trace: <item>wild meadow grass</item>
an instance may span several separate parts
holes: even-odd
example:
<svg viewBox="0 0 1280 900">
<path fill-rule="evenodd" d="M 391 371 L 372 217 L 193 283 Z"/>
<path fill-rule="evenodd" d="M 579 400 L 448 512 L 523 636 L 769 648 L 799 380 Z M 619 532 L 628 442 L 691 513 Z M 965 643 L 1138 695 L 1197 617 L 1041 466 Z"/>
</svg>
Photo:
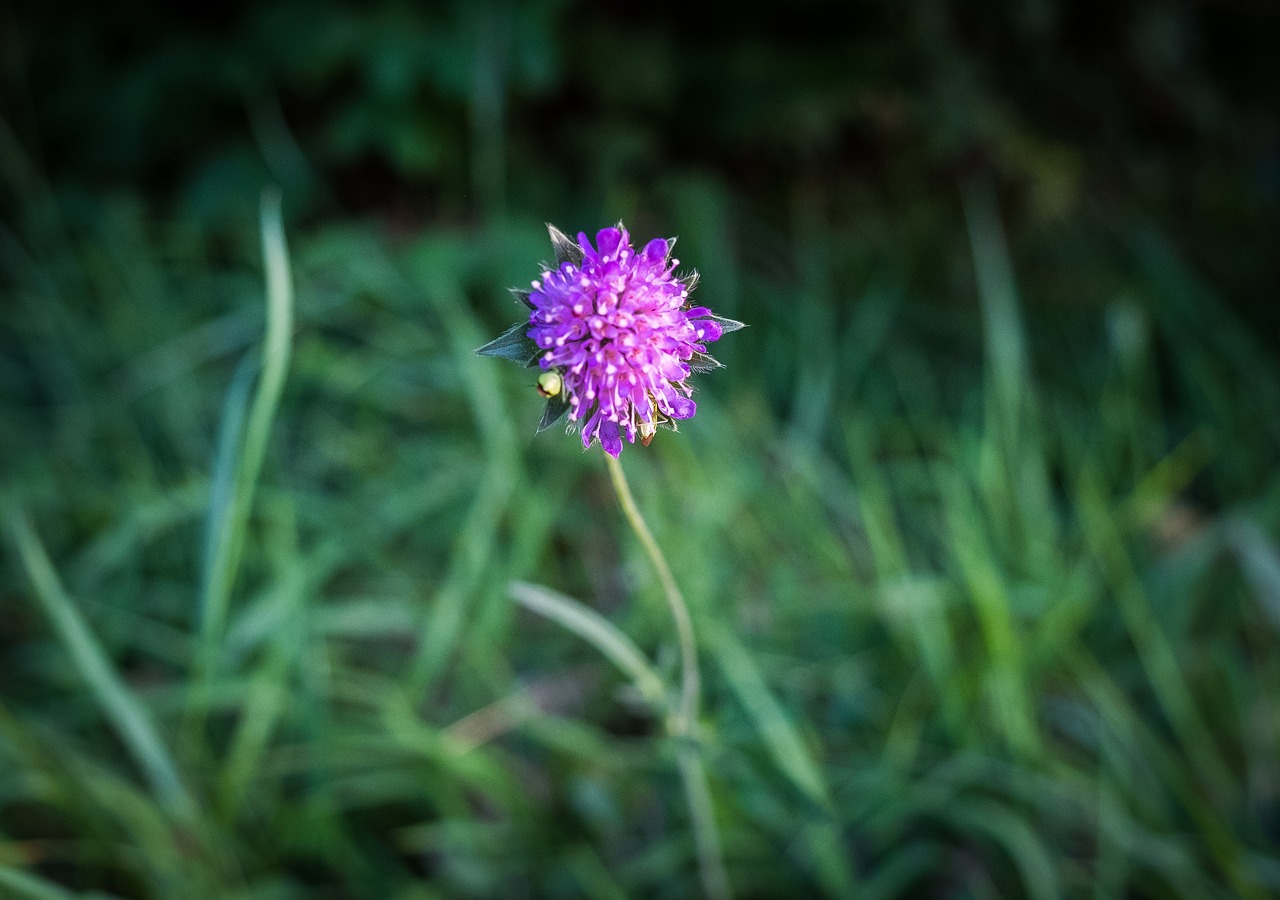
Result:
<svg viewBox="0 0 1280 900">
<path fill-rule="evenodd" d="M 681 748 L 652 713 L 654 696 L 679 684 L 680 661 L 662 591 L 616 505 L 601 455 L 554 431 L 533 438 L 540 407 L 530 376 L 472 353 L 514 315 L 506 293 L 545 257 L 541 221 L 405 235 L 346 220 L 283 225 L 272 194 L 237 238 L 154 218 L 126 196 L 69 207 L 33 195 L 3 229 L 3 619 L 0 625 L 0 895 L 20 897 L 678 897 L 698 894 L 695 849 L 676 763 Z M 888 274 L 855 296 L 836 296 L 842 246 L 801 216 L 765 272 L 734 256 L 729 208 L 710 191 L 674 211 L 683 257 L 703 270 L 702 300 L 753 325 L 716 350 L 728 368 L 699 383 L 697 419 L 622 457 L 631 485 L 690 607 L 703 668 L 699 745 L 730 880 L 741 896 L 1259 898 L 1280 893 L 1280 469 L 1280 373 L 1271 337 L 1250 333 L 1155 230 L 1114 237 L 1123 286 L 1072 329 L 1027 309 L 996 205 L 976 186 L 956 222 L 970 289 L 931 319 Z M 569 629 L 525 609 L 569 596 L 596 611 Z"/>
</svg>

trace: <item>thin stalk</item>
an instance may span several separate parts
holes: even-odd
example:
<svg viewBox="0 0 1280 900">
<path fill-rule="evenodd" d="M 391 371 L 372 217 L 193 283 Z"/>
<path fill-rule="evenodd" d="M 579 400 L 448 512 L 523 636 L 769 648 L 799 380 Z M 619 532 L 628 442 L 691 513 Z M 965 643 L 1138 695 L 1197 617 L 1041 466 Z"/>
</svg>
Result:
<svg viewBox="0 0 1280 900">
<path fill-rule="evenodd" d="M 706 895 L 714 900 L 731 897 L 731 890 L 723 860 L 720 841 L 697 736 L 697 719 L 700 700 L 700 675 L 695 638 L 688 608 L 663 554 L 635 502 L 623 469 L 617 459 L 605 454 L 614 488 L 629 523 L 639 539 L 656 571 L 677 630 L 681 653 L 682 671 L 682 687 L 679 706 L 668 727 L 677 742 L 677 759 L 688 802 L 702 884 Z"/>
<path fill-rule="evenodd" d="M 700 699 L 700 674 L 693 628 L 688 608 L 663 554 L 646 523 L 635 502 L 624 472 L 619 461 L 606 453 L 606 459 L 614 488 L 629 523 L 639 539 L 657 573 L 670 611 L 675 623 L 680 645 L 682 668 L 682 690 L 675 724 L 672 730 L 679 734 L 694 737 Z"/>
<path fill-rule="evenodd" d="M 677 750 L 677 759 L 688 801 L 695 835 L 701 881 L 706 895 L 713 900 L 728 900 L 732 895 L 732 890 L 724 864 L 718 830 L 716 826 L 705 769 L 698 746 L 686 741 Z"/>
</svg>

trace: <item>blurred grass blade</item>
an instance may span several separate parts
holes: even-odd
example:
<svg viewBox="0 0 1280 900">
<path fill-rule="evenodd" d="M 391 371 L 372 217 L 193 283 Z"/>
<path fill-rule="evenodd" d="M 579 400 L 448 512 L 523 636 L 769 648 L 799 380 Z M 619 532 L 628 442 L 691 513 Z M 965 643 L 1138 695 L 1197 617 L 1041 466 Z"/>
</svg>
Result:
<svg viewBox="0 0 1280 900">
<path fill-rule="evenodd" d="M 705 768 L 699 748 L 694 743 L 682 742 L 678 745 L 677 761 L 688 800 L 698 859 L 699 874 L 707 900 L 731 900 L 733 890 L 724 864 L 719 831 L 714 825 L 715 813 Z"/>
<path fill-rule="evenodd" d="M 37 598 L 54 626 L 59 638 L 105 714 L 134 758 L 167 811 L 178 817 L 185 817 L 194 810 L 193 800 L 180 779 L 177 768 L 154 726 L 147 709 L 127 687 L 67 594 L 38 537 L 25 517 L 19 513 L 9 518 L 9 529 Z"/>
<path fill-rule="evenodd" d="M 1028 370 L 1023 329 L 1018 310 L 1018 299 L 1008 250 L 1000 223 L 992 188 L 989 184 L 972 183 L 964 191 L 964 207 L 984 319 L 986 352 L 998 390 L 1003 414 L 1014 417 L 1021 401 L 1021 390 L 1027 380 Z"/>
<path fill-rule="evenodd" d="M 1110 583 L 1120 617 L 1130 636 L 1152 692 L 1193 764 L 1207 785 L 1223 795 L 1242 789 L 1233 782 L 1232 769 L 1217 746 L 1223 735 L 1211 728 L 1179 655 L 1176 639 L 1161 619 L 1158 605 L 1153 603 L 1116 524 L 1118 518 L 1108 503 L 1096 475 L 1087 471 L 1082 478 L 1076 502 L 1086 541 Z"/>
<path fill-rule="evenodd" d="M 202 562 L 202 584 L 208 586 L 217 561 L 219 537 L 227 511 L 232 508 L 235 484 L 234 480 L 237 451 L 241 444 L 253 386 L 260 370 L 260 360 L 251 353 L 243 357 L 234 372 L 225 396 L 219 423 L 214 466 L 209 490 L 204 547 Z M 202 597 L 200 612 L 203 617 L 206 599 Z"/>
<path fill-rule="evenodd" d="M 1040 752 L 1041 742 L 1037 727 L 1031 688 L 1026 679 L 1023 641 L 1012 611 L 1012 603 L 1006 577 L 983 529 L 978 507 L 959 477 L 944 478 L 941 485 L 946 501 L 945 513 L 951 550 L 977 616 L 990 664 L 984 675 L 988 683 L 990 709 L 1010 745 L 1021 753 L 1034 755 Z"/>
<path fill-rule="evenodd" d="M 1274 626 L 1280 629 L 1280 554 L 1259 525 L 1251 520 L 1241 518 L 1231 523 L 1227 530 L 1226 541 L 1237 557 L 1262 611 Z"/>
<path fill-rule="evenodd" d="M 71 900 L 75 895 L 61 887 L 34 875 L 12 867 L 0 864 L 0 895 L 13 900 Z"/>
<path fill-rule="evenodd" d="M 762 674 L 745 648 L 723 628 L 709 629 L 704 626 L 704 636 L 731 689 L 748 714 L 779 769 L 809 801 L 827 811 L 831 810 L 831 798 L 820 768 L 808 751 L 794 723 L 770 690 Z"/>
<path fill-rule="evenodd" d="M 890 900 L 894 898 L 916 896 L 907 890 L 920 881 L 922 874 L 941 868 L 949 850 L 940 842 L 923 837 L 905 841 L 895 846 L 879 859 L 870 877 L 861 885 L 857 900 Z"/>
<path fill-rule="evenodd" d="M 510 597 L 526 608 L 563 626 L 591 644 L 628 676 L 645 699 L 658 711 L 664 714 L 667 710 L 666 690 L 661 679 L 634 642 L 603 616 L 574 599 L 540 586 L 522 582 L 513 582 L 507 587 Z"/>
<path fill-rule="evenodd" d="M 1006 852 L 1017 868 L 1027 897 L 1031 900 L 1057 900 L 1065 896 L 1058 869 L 1050 852 L 1033 826 L 1008 807 L 995 802 L 970 799 L 964 803 L 951 804 L 946 811 L 946 817 L 967 833 L 987 836 Z"/>
<path fill-rule="evenodd" d="M 208 667 L 224 627 L 231 593 L 244 544 L 253 496 L 265 456 L 268 439 L 283 388 L 291 353 L 293 318 L 293 298 L 288 251 L 281 218 L 281 197 L 278 190 L 270 189 L 263 193 L 261 205 L 261 236 L 266 275 L 266 330 L 262 360 L 262 372 L 250 409 L 242 444 L 227 460 L 232 464 L 231 489 L 210 504 L 208 565 L 203 582 L 200 608 L 201 624 L 202 667 Z M 239 427 L 224 424 L 224 434 L 233 436 Z M 234 414 L 233 397 L 228 398 L 227 414 Z"/>
<path fill-rule="evenodd" d="M 587 845 L 580 845 L 567 855 L 565 866 L 567 872 L 571 874 L 577 887 L 581 889 L 583 896 L 597 900 L 627 900 L 629 894 L 618 884 L 617 874 L 601 857 L 595 849 Z"/>
<path fill-rule="evenodd" d="M 704 636 L 731 689 L 748 714 L 777 767 L 809 801 L 829 817 L 834 810 L 830 792 L 819 765 L 809 752 L 794 722 L 769 688 L 763 675 L 747 650 L 724 628 L 704 629 Z M 843 852 L 838 829 L 833 822 L 813 821 L 804 830 L 804 836 L 824 887 L 835 896 L 854 896 L 855 877 Z"/>
<path fill-rule="evenodd" d="M 523 479 L 515 435 L 498 381 L 497 367 L 472 352 L 483 336 L 457 276 L 458 247 L 446 241 L 425 240 L 410 262 L 425 275 L 421 285 L 404 282 L 411 290 L 422 290 L 437 312 L 455 366 L 466 392 L 484 452 L 485 468 L 478 482 L 478 492 L 452 548 L 448 569 L 422 625 L 418 652 L 406 678 L 411 689 L 422 698 L 462 645 L 472 605 L 486 592 L 485 575 L 491 571 L 500 527 L 516 489 Z M 387 270 L 398 278 L 392 267 Z"/>
</svg>

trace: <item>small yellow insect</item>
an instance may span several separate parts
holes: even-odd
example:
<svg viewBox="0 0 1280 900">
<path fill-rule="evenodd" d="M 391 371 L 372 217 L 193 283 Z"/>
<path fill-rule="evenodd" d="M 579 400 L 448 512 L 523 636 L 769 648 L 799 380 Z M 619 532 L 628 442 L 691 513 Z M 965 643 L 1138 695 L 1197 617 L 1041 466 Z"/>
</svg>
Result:
<svg viewBox="0 0 1280 900">
<path fill-rule="evenodd" d="M 549 399 L 558 396 L 561 392 L 563 388 L 563 381 L 562 376 L 557 372 L 553 370 L 544 372 L 538 377 L 537 384 L 537 391 L 542 396 Z"/>
</svg>

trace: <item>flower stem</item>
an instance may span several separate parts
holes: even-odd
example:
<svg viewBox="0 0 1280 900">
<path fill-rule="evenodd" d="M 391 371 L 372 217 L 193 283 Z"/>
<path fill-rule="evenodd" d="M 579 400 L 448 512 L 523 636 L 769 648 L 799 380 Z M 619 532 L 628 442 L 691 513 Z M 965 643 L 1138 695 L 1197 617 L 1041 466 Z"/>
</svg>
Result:
<svg viewBox="0 0 1280 900">
<path fill-rule="evenodd" d="M 689 610 L 665 558 L 635 502 L 620 461 L 605 453 L 613 486 L 629 523 L 639 539 L 657 574 L 675 624 L 681 650 L 682 688 L 678 708 L 668 727 L 678 743 L 677 759 L 688 800 L 703 887 L 708 897 L 718 900 L 730 897 L 731 891 L 723 861 L 718 832 L 698 743 L 697 721 L 700 698 L 700 675 L 695 638 Z"/>
<path fill-rule="evenodd" d="M 677 758 L 689 805 L 695 836 L 700 875 L 704 890 L 709 900 L 729 900 L 733 894 L 723 859 L 718 830 L 716 826 L 705 770 L 698 745 L 686 741 L 677 751 Z"/>
<path fill-rule="evenodd" d="M 663 554 L 647 525 L 634 500 L 625 474 L 618 460 L 607 454 L 606 458 L 614 488 L 629 523 L 639 539 L 658 575 L 669 608 L 674 620 L 680 644 L 682 667 L 682 688 L 677 717 L 673 729 L 676 733 L 693 737 L 700 699 L 700 674 L 695 640 L 688 608 Z"/>
</svg>

